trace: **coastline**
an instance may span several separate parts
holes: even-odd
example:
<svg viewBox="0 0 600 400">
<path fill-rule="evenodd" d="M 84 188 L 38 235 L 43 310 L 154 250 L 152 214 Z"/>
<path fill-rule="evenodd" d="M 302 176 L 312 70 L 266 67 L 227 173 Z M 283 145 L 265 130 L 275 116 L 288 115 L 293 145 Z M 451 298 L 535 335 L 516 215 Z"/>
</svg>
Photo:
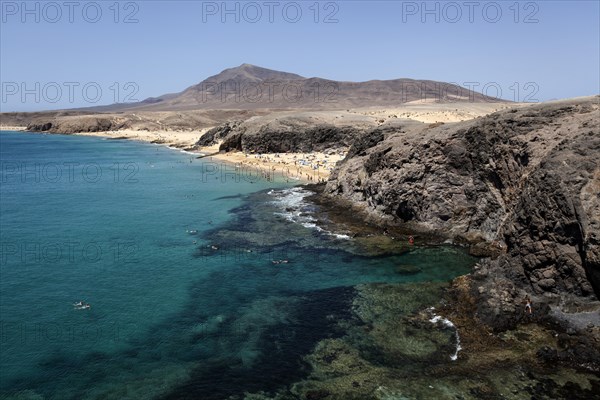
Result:
<svg viewBox="0 0 600 400">
<path fill-rule="evenodd" d="M 300 184 L 325 182 L 328 178 L 336 164 L 344 158 L 347 153 L 343 152 L 328 154 L 322 152 L 253 154 L 241 152 L 219 152 L 219 144 L 207 147 L 200 147 L 195 144 L 209 128 L 205 128 L 199 131 L 145 131 L 127 130 L 73 133 L 68 135 L 99 137 L 114 140 L 130 140 L 163 145 L 169 148 L 178 149 L 202 158 L 206 158 L 229 164 L 251 175 L 256 175 L 288 182 L 296 181 Z M 27 127 L 5 126 L 0 126 L 0 130 L 35 133 L 39 132 L 27 131 Z"/>
<path fill-rule="evenodd" d="M 342 149 L 343 153 L 328 154 L 315 152 L 305 153 L 292 153 L 246 154 L 239 152 L 219 153 L 218 146 L 200 147 L 196 144 L 202 136 L 220 123 L 211 115 L 204 119 L 196 121 L 192 115 L 182 114 L 177 117 L 191 117 L 198 128 L 188 127 L 169 127 L 160 121 L 169 115 L 155 114 L 150 113 L 142 115 L 134 114 L 127 116 L 112 114 L 101 114 L 104 119 L 112 119 L 114 130 L 102 131 L 94 131 L 98 129 L 109 129 L 98 123 L 97 118 L 92 118 L 88 121 L 84 116 L 64 116 L 64 124 L 56 123 L 57 116 L 46 121 L 53 125 L 53 131 L 64 131 L 60 134 L 101 137 L 113 140 L 131 140 L 163 145 L 201 156 L 208 155 L 221 162 L 234 164 L 239 168 L 259 168 L 261 172 L 255 171 L 250 172 L 271 176 L 276 175 L 280 179 L 302 183 L 320 183 L 328 179 L 335 164 L 344 158 L 348 149 Z M 442 104 L 418 101 L 395 107 L 353 107 L 336 110 L 301 110 L 294 112 L 287 110 L 272 110 L 275 120 L 288 118 L 309 121 L 304 123 L 326 123 L 336 125 L 360 124 L 366 123 L 376 127 L 408 120 L 424 123 L 454 123 L 459 121 L 470 120 L 504 109 L 527 106 L 523 103 L 454 103 Z M 28 130 L 28 126 L 16 126 L 22 121 L 6 119 L 0 129 L 22 132 L 41 133 L 55 133 L 48 131 L 41 132 Z M 42 127 L 45 121 L 40 119 L 35 126 Z M 129 128 L 124 128 L 123 123 L 129 118 Z M 232 116 L 228 115 L 219 120 L 218 121 L 230 120 Z M 249 115 L 244 115 L 241 119 L 247 120 Z M 269 124 L 272 120 L 267 120 L 262 123 Z"/>
<path fill-rule="evenodd" d="M 519 304 L 507 312 L 502 302 L 489 315 L 497 316 L 497 322 L 508 316 L 515 327 L 490 326 L 480 319 L 487 289 L 482 284 L 489 273 L 496 286 L 488 292 L 498 291 L 502 298 L 522 298 L 521 293 L 513 288 L 506 290 L 484 261 L 469 273 L 454 279 L 449 286 L 422 285 L 372 284 L 360 285 L 353 305 L 360 323 L 348 326 L 350 341 L 338 338 L 322 340 L 306 358 L 314 371 L 308 377 L 292 384 L 292 389 L 302 397 L 330 396 L 341 399 L 352 397 L 359 393 L 365 398 L 383 391 L 398 396 L 418 397 L 434 393 L 441 398 L 445 390 L 496 395 L 502 394 L 516 399 L 525 392 L 562 398 L 567 391 L 575 393 L 582 398 L 590 398 L 600 383 L 594 376 L 600 364 L 596 350 L 598 327 L 581 318 L 579 307 L 586 304 L 575 302 L 570 307 L 577 311 L 560 313 L 567 319 L 564 324 L 556 321 L 553 302 L 539 296 L 533 296 L 534 314 L 529 316 Z M 304 172 L 295 174 L 299 183 L 319 183 L 308 179 L 311 165 L 297 165 L 299 160 L 327 158 L 334 164 L 334 154 L 313 153 L 297 154 L 246 154 L 242 152 L 219 153 L 219 145 L 198 148 L 195 144 L 193 131 L 179 136 L 178 131 L 114 131 L 74 134 L 82 136 L 93 136 L 116 140 L 135 140 L 163 145 L 189 153 L 207 161 L 236 165 L 227 172 L 238 173 L 237 169 L 247 168 L 264 171 L 267 176 L 279 180 L 297 167 Z M 403 230 L 406 226 L 386 229 L 375 220 L 355 239 L 361 250 L 372 256 L 398 251 L 399 244 L 406 244 L 408 235 L 415 235 L 419 245 L 430 240 L 423 234 Z M 435 377 L 435 385 L 413 373 L 411 369 L 402 369 L 408 359 L 413 365 L 431 365 L 431 369 L 420 370 L 426 377 Z M 342 207 L 339 215 L 331 215 L 331 224 L 361 213 Z M 399 273 L 410 274 L 415 272 L 410 264 L 398 269 Z M 370 363 L 381 354 L 387 354 L 380 365 Z M 568 323 L 569 319 L 579 321 L 580 328 Z M 556 364 L 557 371 L 549 374 L 548 367 Z M 358 227 L 364 222 L 356 221 Z"/>
<path fill-rule="evenodd" d="M 19 131 L 19 132 L 28 130 L 27 129 L 27 127 L 21 126 L 14 126 L 4 125 L 0 125 L 0 130 L 13 131 Z"/>
<path fill-rule="evenodd" d="M 202 147 L 198 149 L 199 152 L 209 155 L 215 159 L 223 162 L 235 164 L 236 168 L 245 169 L 252 171 L 262 171 L 271 176 L 289 181 L 295 180 L 304 183 L 325 183 L 337 163 L 345 158 L 346 152 L 340 153 L 328 154 L 321 152 L 299 153 L 281 153 L 253 154 L 241 152 L 223 153 L 218 152 L 219 144 L 208 147 Z"/>
</svg>

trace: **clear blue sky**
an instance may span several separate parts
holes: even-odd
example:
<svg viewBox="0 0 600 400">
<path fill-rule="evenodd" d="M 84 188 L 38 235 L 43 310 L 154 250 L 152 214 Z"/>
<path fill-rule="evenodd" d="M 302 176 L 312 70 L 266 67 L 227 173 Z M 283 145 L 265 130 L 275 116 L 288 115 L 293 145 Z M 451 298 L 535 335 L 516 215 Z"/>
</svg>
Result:
<svg viewBox="0 0 600 400">
<path fill-rule="evenodd" d="M 1 0 L 0 71 L 2 86 L 1 111 L 25 111 L 98 105 L 177 92 L 227 68 L 248 63 L 307 76 L 316 76 L 338 80 L 361 81 L 373 79 L 418 78 L 466 84 L 477 81 L 476 91 L 488 84 L 490 96 L 499 87 L 504 98 L 512 100 L 543 100 L 598 94 L 600 90 L 600 12 L 599 1 L 473 1 L 442 2 L 370 1 L 320 1 L 284 1 L 228 2 L 226 7 L 235 11 L 225 15 L 221 2 L 187 1 L 120 1 L 75 1 L 73 6 L 66 6 L 64 1 L 51 2 L 27 1 L 25 10 L 22 1 Z M 98 88 L 103 92 L 101 98 L 95 93 Z M 296 16 L 298 5 L 302 15 Z"/>
</svg>

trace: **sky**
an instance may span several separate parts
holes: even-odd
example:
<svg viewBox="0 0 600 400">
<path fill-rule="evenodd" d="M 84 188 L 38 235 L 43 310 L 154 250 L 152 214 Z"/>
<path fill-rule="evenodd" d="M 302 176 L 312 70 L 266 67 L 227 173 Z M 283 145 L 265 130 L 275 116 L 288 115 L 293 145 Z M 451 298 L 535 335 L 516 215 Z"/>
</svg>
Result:
<svg viewBox="0 0 600 400">
<path fill-rule="evenodd" d="M 600 1 L 315 1 L 115 1 L 8 1 L 0 0 L 0 51 L 1 111 L 27 111 L 82 107 L 134 101 L 180 91 L 226 69 L 247 63 L 282 71 L 343 81 L 408 78 L 452 82 L 486 94 L 510 100 L 533 102 L 600 94 Z"/>
</svg>

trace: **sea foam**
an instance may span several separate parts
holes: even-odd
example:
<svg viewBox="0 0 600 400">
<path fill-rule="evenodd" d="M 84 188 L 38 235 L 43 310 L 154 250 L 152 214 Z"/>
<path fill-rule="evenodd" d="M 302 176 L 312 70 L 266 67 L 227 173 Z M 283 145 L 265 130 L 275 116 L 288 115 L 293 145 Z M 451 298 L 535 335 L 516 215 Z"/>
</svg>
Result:
<svg viewBox="0 0 600 400">
<path fill-rule="evenodd" d="M 460 344 L 460 339 L 458 331 L 454 323 L 453 323 L 449 320 L 438 315 L 436 315 L 428 321 L 432 322 L 431 323 L 435 324 L 439 322 L 443 324 L 445 326 L 455 330 L 456 340 L 456 346 L 454 354 L 450 356 L 450 357 L 452 361 L 456 361 L 458 357 L 458 352 L 463 349 L 462 348 Z"/>
</svg>

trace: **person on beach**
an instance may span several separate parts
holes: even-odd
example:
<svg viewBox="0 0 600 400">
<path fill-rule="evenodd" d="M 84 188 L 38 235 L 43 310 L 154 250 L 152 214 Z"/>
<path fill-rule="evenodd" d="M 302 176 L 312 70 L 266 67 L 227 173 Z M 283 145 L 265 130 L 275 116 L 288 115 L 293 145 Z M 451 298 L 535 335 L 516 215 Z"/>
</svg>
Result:
<svg viewBox="0 0 600 400">
<path fill-rule="evenodd" d="M 412 245 L 414 244 L 414 238 L 411 234 L 408 239 L 409 244 Z"/>
<path fill-rule="evenodd" d="M 530 314 L 532 314 L 532 310 L 531 301 L 530 297 L 527 294 L 524 301 L 525 303 L 525 312 L 527 312 Z"/>
</svg>

